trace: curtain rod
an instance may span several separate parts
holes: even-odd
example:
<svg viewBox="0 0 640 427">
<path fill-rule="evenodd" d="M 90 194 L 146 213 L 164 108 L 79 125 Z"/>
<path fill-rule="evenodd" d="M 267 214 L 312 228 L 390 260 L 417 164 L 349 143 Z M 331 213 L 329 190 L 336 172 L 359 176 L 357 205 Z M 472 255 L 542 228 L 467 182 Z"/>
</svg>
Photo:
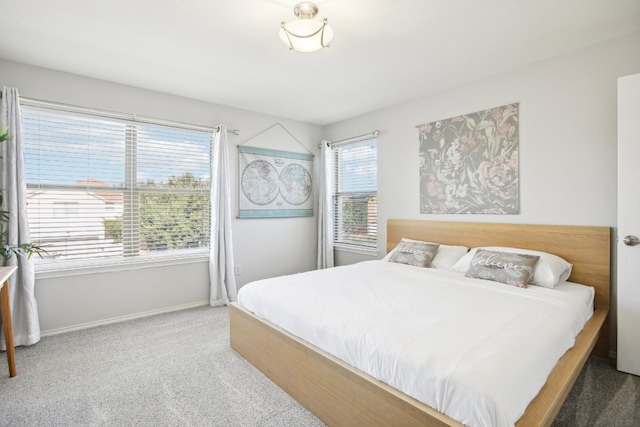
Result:
<svg viewBox="0 0 640 427">
<path fill-rule="evenodd" d="M 375 131 L 369 133 L 357 136 L 351 137 L 346 139 L 335 141 L 325 141 L 327 142 L 327 146 L 330 146 L 335 144 L 339 144 L 357 141 L 379 136 L 380 132 L 379 130 L 373 130 Z M 321 144 L 318 144 L 318 148 L 321 148 Z"/>
<path fill-rule="evenodd" d="M 81 107 L 69 104 L 42 100 L 20 96 L 20 98 L 30 104 L 51 105 L 66 109 L 76 110 L 78 112 L 92 113 L 105 116 L 109 118 L 129 119 L 133 118 L 133 120 L 139 119 L 146 122 L 163 125 L 178 127 L 198 128 L 201 130 L 212 130 L 221 131 L 219 126 L 212 127 L 192 124 L 188 123 L 158 119 L 132 114 L 112 112 L 112 111 L 98 109 Z M 240 132 L 238 129 L 227 129 L 227 132 L 238 136 Z M 0 90 L 0 98 L 2 97 L 2 93 Z"/>
</svg>

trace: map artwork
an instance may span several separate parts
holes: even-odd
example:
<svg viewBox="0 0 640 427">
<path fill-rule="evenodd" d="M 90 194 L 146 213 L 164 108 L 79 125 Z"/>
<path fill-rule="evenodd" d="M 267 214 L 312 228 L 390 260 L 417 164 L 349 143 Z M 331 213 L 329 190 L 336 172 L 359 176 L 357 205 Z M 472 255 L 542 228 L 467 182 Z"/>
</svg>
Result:
<svg viewBox="0 0 640 427">
<path fill-rule="evenodd" d="M 265 218 L 288 217 L 313 216 L 312 183 L 311 175 L 313 155 L 252 147 L 247 147 L 240 145 L 239 150 L 239 218 Z"/>
</svg>

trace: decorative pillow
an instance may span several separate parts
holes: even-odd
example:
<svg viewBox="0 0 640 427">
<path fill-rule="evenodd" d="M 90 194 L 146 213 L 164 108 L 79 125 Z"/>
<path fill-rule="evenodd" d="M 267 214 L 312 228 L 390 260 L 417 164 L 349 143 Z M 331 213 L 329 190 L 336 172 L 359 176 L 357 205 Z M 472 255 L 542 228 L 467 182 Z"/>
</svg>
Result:
<svg viewBox="0 0 640 427">
<path fill-rule="evenodd" d="M 540 257 L 534 255 L 492 251 L 480 249 L 475 254 L 471 262 L 471 267 L 465 272 L 465 277 L 469 277 L 495 281 L 523 288 L 527 288 L 527 283 L 533 275 L 534 268 Z"/>
<path fill-rule="evenodd" d="M 392 252 L 388 260 L 388 261 L 398 263 L 422 267 L 427 267 L 431 262 L 434 257 L 439 245 L 425 242 L 419 242 L 401 241 Z"/>
<path fill-rule="evenodd" d="M 534 270 L 534 273 L 529 284 L 551 288 L 555 287 L 558 283 L 566 281 L 570 276 L 572 269 L 572 265 L 562 258 L 550 253 L 539 251 L 517 248 L 488 246 L 473 249 L 459 260 L 451 269 L 456 271 L 465 273 L 471 265 L 471 261 L 479 249 L 491 250 L 503 252 L 517 253 L 540 256 L 540 258 Z"/>
<path fill-rule="evenodd" d="M 415 242 L 439 245 L 434 258 L 433 258 L 429 267 L 440 269 L 451 269 L 456 262 L 468 252 L 469 248 L 465 246 L 444 245 L 432 242 L 425 242 L 406 238 L 402 238 L 400 243 L 407 242 Z M 382 260 L 389 261 L 395 250 L 395 248 L 385 256 Z"/>
</svg>

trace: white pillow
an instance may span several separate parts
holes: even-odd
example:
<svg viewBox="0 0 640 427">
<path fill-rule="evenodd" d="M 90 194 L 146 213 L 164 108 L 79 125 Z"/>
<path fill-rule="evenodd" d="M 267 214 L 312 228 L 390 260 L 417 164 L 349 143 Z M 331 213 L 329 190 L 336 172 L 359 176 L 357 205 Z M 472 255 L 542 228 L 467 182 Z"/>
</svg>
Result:
<svg viewBox="0 0 640 427">
<path fill-rule="evenodd" d="M 570 276 L 572 269 L 572 265 L 560 257 L 549 253 L 539 251 L 524 249 L 505 247 L 482 247 L 473 249 L 457 261 L 451 270 L 464 273 L 470 268 L 472 260 L 478 249 L 517 253 L 540 256 L 540 258 L 536 264 L 533 275 L 529 282 L 530 284 L 550 288 L 555 287 L 558 283 L 566 281 Z"/>
<path fill-rule="evenodd" d="M 430 267 L 440 269 L 451 269 L 456 262 L 468 252 L 469 248 L 464 246 L 457 246 L 440 244 L 435 256 L 431 262 Z M 429 244 L 439 244 L 434 242 L 426 242 L 405 238 L 400 241 L 409 242 L 421 242 Z M 391 251 L 382 259 L 385 261 L 389 261 L 395 249 Z"/>
</svg>

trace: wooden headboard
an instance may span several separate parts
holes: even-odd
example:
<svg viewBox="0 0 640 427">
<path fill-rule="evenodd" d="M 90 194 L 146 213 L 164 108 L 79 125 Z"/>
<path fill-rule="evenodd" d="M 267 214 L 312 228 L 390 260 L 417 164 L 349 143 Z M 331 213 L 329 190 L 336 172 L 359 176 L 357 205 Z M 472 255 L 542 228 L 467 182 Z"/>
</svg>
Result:
<svg viewBox="0 0 640 427">
<path fill-rule="evenodd" d="M 611 231 L 610 227 L 517 224 L 407 220 L 389 219 L 387 223 L 387 251 L 392 250 L 403 237 L 452 245 L 463 245 L 471 248 L 479 246 L 505 246 L 549 252 L 565 259 L 573 265 L 572 274 L 568 280 L 595 287 L 595 306 L 609 310 L 610 304 L 610 269 Z M 599 355 L 608 356 L 609 350 L 609 328 L 608 321 L 604 326 L 594 352 Z"/>
</svg>

